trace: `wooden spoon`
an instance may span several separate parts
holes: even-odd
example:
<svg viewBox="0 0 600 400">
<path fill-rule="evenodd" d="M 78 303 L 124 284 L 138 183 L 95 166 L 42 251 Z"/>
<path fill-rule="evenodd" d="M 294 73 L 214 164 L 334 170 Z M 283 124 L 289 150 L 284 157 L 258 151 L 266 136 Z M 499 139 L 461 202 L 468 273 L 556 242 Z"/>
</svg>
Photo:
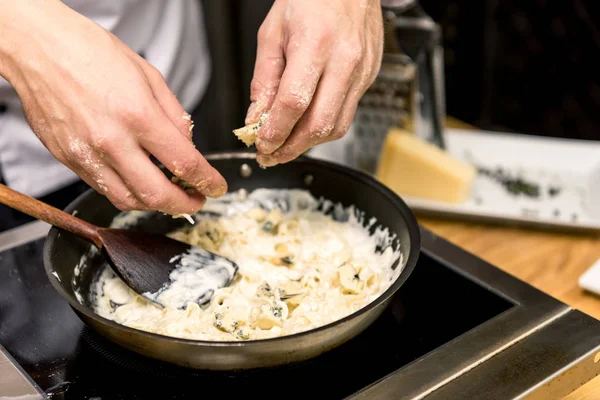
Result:
<svg viewBox="0 0 600 400">
<path fill-rule="evenodd" d="M 179 308 L 185 308 L 188 302 L 196 302 L 202 305 L 209 302 L 215 290 L 230 285 L 238 269 L 237 264 L 226 258 L 200 248 L 170 238 L 166 236 L 123 229 L 115 229 L 98 227 L 42 202 L 0 184 L 0 202 L 8 206 L 59 228 L 77 235 L 91 242 L 104 253 L 110 266 L 123 281 L 137 293 L 158 304 L 164 306 L 159 296 L 163 291 L 173 284 L 177 285 L 176 300 Z"/>
</svg>

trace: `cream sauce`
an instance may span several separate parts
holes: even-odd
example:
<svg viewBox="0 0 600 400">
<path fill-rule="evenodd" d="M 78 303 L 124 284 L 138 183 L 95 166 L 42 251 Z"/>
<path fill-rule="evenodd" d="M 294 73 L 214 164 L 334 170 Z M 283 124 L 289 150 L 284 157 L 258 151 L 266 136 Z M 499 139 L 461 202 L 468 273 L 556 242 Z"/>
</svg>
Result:
<svg viewBox="0 0 600 400">
<path fill-rule="evenodd" d="M 195 276 L 200 269 L 182 270 L 175 275 L 171 286 L 159 295 L 166 307 L 160 308 L 133 292 L 107 267 L 92 287 L 94 310 L 102 316 L 131 327 L 164 335 L 199 340 L 222 341 L 249 340 L 281 336 L 313 329 L 340 319 L 367 305 L 383 293 L 399 275 L 404 265 L 399 249 L 391 248 L 396 236 L 378 226 L 375 218 L 365 222 L 364 214 L 352 206 L 347 208 L 323 199 L 316 199 L 304 190 L 258 189 L 249 194 L 244 191 L 228 194 L 218 199 L 209 199 L 201 212 L 195 215 L 196 224 L 174 232 L 170 236 L 219 254 L 236 262 L 240 269 L 230 286 L 214 290 L 212 300 L 202 306 L 185 294 L 187 289 L 206 284 L 206 277 Z M 113 228 L 134 223 L 135 218 L 126 213 L 113 221 Z M 398 267 L 391 269 L 399 258 Z M 136 213 L 137 217 L 143 217 L 143 213 Z"/>
</svg>

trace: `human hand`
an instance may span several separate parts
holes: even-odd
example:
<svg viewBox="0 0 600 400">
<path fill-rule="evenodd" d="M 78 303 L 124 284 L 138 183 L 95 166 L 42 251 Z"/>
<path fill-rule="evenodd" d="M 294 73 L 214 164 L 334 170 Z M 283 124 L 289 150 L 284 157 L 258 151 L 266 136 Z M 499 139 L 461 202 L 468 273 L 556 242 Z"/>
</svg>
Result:
<svg viewBox="0 0 600 400">
<path fill-rule="evenodd" d="M 246 124 L 256 123 L 265 111 L 270 111 L 256 135 L 257 161 L 264 166 L 271 166 L 293 160 L 311 147 L 318 144 L 341 138 L 348 130 L 353 119 L 359 100 L 374 80 L 379 70 L 383 49 L 383 26 L 380 0 L 276 0 L 258 33 L 258 47 L 253 79 L 251 85 L 251 103 L 246 119 Z"/>
<path fill-rule="evenodd" d="M 203 206 L 207 196 L 218 197 L 228 190 L 224 179 L 195 148 L 191 140 L 191 120 L 165 82 L 160 72 L 108 31 L 57 1 L 24 1 L 6 3 L 7 18 L 0 17 L 0 30 L 3 38 L 0 47 L 0 72 L 16 90 L 31 128 L 53 156 L 76 173 L 88 184 L 122 210 L 157 210 L 171 215 L 192 214 Z M 170 181 L 150 159 L 151 154 L 176 176 L 196 189 L 186 191 Z"/>
</svg>

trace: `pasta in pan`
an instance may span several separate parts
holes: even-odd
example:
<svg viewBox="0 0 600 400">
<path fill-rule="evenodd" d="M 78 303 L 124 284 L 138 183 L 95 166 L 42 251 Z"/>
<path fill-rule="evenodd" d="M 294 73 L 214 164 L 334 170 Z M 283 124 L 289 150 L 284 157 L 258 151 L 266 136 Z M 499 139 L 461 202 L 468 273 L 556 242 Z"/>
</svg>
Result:
<svg viewBox="0 0 600 400">
<path fill-rule="evenodd" d="M 127 326 L 169 336 L 199 340 L 220 341 L 253 340 L 288 335 L 316 328 L 340 319 L 367 305 L 385 291 L 397 277 L 403 266 L 400 252 L 391 245 L 395 237 L 382 228 L 375 229 L 374 220 L 366 224 L 357 210 L 315 199 L 307 191 L 259 189 L 246 196 L 243 192 L 229 194 L 218 200 L 209 200 L 200 214 L 195 215 L 195 224 L 168 234 L 173 238 L 199 246 L 235 261 L 240 268 L 231 286 L 217 290 L 208 304 L 201 308 L 196 302 L 183 305 L 172 303 L 161 309 L 129 289 L 109 268 L 105 268 L 93 287 L 95 311 L 102 316 Z M 391 268 L 399 260 L 397 269 Z"/>
</svg>

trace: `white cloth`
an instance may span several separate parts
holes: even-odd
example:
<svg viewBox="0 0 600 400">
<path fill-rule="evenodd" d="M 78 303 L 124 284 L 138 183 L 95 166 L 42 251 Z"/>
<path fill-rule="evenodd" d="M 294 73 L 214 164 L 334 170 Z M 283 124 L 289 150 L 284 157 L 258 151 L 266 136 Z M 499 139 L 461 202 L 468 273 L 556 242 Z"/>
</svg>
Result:
<svg viewBox="0 0 600 400">
<path fill-rule="evenodd" d="M 161 71 L 168 85 L 188 112 L 192 111 L 204 94 L 210 75 L 210 62 L 203 23 L 202 9 L 199 0 L 62 0 L 66 5 L 111 31 L 133 50 L 144 55 L 147 61 Z M 69 169 L 55 159 L 41 143 L 28 126 L 16 93 L 6 81 L 0 78 L 0 104 L 8 104 L 8 110 L 0 116 L 0 168 L 7 184 L 15 189 L 31 196 L 39 197 L 76 181 L 78 177 Z"/>
</svg>

